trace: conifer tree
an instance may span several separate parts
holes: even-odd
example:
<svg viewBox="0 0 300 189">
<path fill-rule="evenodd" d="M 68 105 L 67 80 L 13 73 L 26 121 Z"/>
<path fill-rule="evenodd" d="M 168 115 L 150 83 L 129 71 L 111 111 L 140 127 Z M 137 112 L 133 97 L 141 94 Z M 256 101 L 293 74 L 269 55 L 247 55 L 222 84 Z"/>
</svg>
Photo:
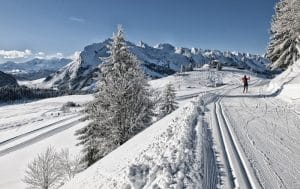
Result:
<svg viewBox="0 0 300 189">
<path fill-rule="evenodd" d="M 176 95 L 175 90 L 172 84 L 169 83 L 166 87 L 163 93 L 162 103 L 160 108 L 161 112 L 161 117 L 163 117 L 168 114 L 169 114 L 174 111 L 177 107 L 177 102 L 175 101 Z"/>
<path fill-rule="evenodd" d="M 112 150 L 126 142 L 126 141 L 149 125 L 151 123 L 153 114 L 153 104 L 150 97 L 150 93 L 148 84 L 143 72 L 140 67 L 140 63 L 134 55 L 130 53 L 125 41 L 123 29 L 120 25 L 117 32 L 114 36 L 110 48 L 111 54 L 101 66 L 101 75 L 100 80 L 98 83 L 99 91 L 95 96 L 95 100 L 88 106 L 87 110 L 88 116 L 92 121 L 88 126 L 78 131 L 77 134 L 80 140 L 79 145 L 83 145 L 84 160 L 88 166 L 97 160 L 103 157 Z"/>
<path fill-rule="evenodd" d="M 299 51 L 296 49 L 299 44 L 300 26 L 300 16 L 299 11 L 300 5 L 300 1 L 296 0 L 280 0 L 275 7 L 275 15 L 273 16 L 271 28 L 271 40 L 267 52 L 266 56 L 271 62 L 269 68 L 273 69 L 280 68 L 284 69 L 295 62 L 299 57 Z"/>
</svg>

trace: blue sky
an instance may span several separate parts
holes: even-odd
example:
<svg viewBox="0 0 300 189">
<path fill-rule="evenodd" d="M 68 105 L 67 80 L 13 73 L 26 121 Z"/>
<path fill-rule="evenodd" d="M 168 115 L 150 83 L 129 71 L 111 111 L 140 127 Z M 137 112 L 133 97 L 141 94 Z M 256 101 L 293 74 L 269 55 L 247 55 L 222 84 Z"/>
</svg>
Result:
<svg viewBox="0 0 300 189">
<path fill-rule="evenodd" d="M 21 61 L 27 58 L 38 57 L 69 56 L 75 52 L 83 49 L 86 45 L 104 40 L 112 35 L 118 23 L 124 26 L 127 39 L 133 42 L 143 41 L 151 45 L 163 42 L 171 43 L 176 46 L 191 47 L 247 52 L 258 54 L 264 54 L 269 38 L 270 21 L 274 11 L 273 7 L 277 0 L 161 0 L 0 0 L 0 62 L 11 60 Z"/>
</svg>

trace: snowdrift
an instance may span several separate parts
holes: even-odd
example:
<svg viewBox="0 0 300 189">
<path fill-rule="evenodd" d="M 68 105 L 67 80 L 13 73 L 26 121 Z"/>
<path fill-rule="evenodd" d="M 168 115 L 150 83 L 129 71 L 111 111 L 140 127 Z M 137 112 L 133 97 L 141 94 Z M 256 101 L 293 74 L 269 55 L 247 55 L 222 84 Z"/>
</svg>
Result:
<svg viewBox="0 0 300 189">
<path fill-rule="evenodd" d="M 150 127 L 130 140 L 84 171 L 75 176 L 75 178 L 61 188 L 83 189 L 104 188 L 179 188 L 188 186 L 194 188 L 208 188 L 205 186 L 214 186 L 217 182 L 217 169 L 206 165 L 216 165 L 211 147 L 207 147 L 212 144 L 209 142 L 203 114 L 202 104 L 214 97 L 208 93 L 206 100 L 197 98 L 195 102 L 190 102 L 154 124 Z"/>
<path fill-rule="evenodd" d="M 300 61 L 299 59 L 296 63 L 288 67 L 288 69 L 281 74 L 276 77 L 271 81 L 269 85 L 268 90 L 272 92 L 279 92 L 279 93 L 278 97 L 286 101 L 292 102 L 299 101 L 300 103 Z"/>
</svg>

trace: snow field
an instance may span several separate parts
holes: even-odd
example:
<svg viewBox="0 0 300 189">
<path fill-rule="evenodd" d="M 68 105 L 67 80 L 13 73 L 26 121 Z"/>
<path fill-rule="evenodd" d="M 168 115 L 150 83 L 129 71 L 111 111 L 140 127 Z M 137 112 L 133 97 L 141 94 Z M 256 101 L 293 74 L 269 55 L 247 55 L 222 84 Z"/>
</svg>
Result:
<svg viewBox="0 0 300 189">
<path fill-rule="evenodd" d="M 0 176 L 0 188 L 16 189 L 25 188 L 27 187 L 22 181 L 27 165 L 40 153 L 44 152 L 48 146 L 53 146 L 58 152 L 63 148 L 68 148 L 71 155 L 77 156 L 82 148 L 75 146 L 78 141 L 74 135 L 75 131 L 87 124 L 87 122 L 82 122 L 78 121 L 81 117 L 78 113 L 85 103 L 92 100 L 92 95 L 72 95 L 70 96 L 66 96 L 46 99 L 24 104 L 8 105 L 0 107 L 0 158 L 0 165 L 1 169 Z M 61 109 L 66 102 L 71 101 L 81 105 L 81 107 L 70 108 L 66 113 Z"/>
<path fill-rule="evenodd" d="M 295 98 L 289 104 L 274 96 L 273 91 L 266 90 L 269 80 L 256 77 L 246 70 L 238 70 L 225 67 L 218 75 L 222 78 L 224 85 L 217 87 L 208 87 L 206 84 L 212 71 L 203 69 L 150 81 L 153 88 L 161 90 L 170 82 L 175 87 L 180 108 L 157 122 L 78 175 L 62 188 L 134 188 L 235 188 L 299 188 L 300 168 L 299 162 L 300 154 L 299 114 L 300 104 Z M 57 122 L 64 126 L 63 120 L 76 116 L 76 109 L 63 113 L 60 108 L 69 100 L 83 104 L 93 98 L 89 94 L 48 99 L 25 104 L 12 105 L 0 107 L 0 141 L 8 140 L 51 124 L 58 128 Z M 0 165 L 4 172 L 0 174 L 0 188 L 24 188 L 25 186 L 21 181 L 28 162 L 45 149 L 49 144 L 53 144 L 55 148 L 68 147 L 76 154 L 82 148 L 73 146 L 77 142 L 73 132 L 87 123 L 74 123 L 74 126 L 38 141 L 0 157 Z M 246 74 L 251 76 L 248 94 L 242 94 L 241 77 Z M 294 88 L 287 88 L 285 84 L 279 96 L 283 100 L 283 92 L 290 94 Z M 297 79 L 297 75 L 288 84 L 296 84 Z M 32 135 L 39 135 L 52 129 L 48 129 Z M 275 78 L 271 83 L 277 82 Z M 286 82 L 280 82 L 280 86 Z"/>
</svg>

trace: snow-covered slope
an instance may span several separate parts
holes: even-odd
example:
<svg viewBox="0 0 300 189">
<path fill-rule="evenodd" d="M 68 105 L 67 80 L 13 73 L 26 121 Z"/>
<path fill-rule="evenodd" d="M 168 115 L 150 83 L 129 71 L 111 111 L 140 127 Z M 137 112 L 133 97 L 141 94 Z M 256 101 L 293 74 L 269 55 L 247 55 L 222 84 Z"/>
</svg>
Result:
<svg viewBox="0 0 300 189">
<path fill-rule="evenodd" d="M 75 131 L 85 126 L 89 122 L 82 122 L 78 120 L 83 116 L 77 112 L 82 110 L 84 104 L 93 99 L 93 95 L 71 95 L 40 100 L 28 103 L 0 106 L 0 165 L 1 169 L 0 174 L 0 189 L 16 189 L 27 188 L 26 184 L 22 182 L 25 170 L 30 162 L 39 154 L 45 151 L 46 147 L 53 146 L 57 151 L 67 147 L 72 155 L 77 155 L 80 151 L 80 147 L 74 145 L 78 142 L 74 135 Z M 70 107 L 70 109 L 64 109 L 62 108 L 69 100 L 81 106 L 77 107 Z"/>
<path fill-rule="evenodd" d="M 210 167 L 210 170 L 206 169 L 210 163 L 214 163 L 213 151 L 208 141 L 204 142 L 207 135 L 201 112 L 196 105 L 200 103 L 199 99 L 195 101 L 187 104 L 161 120 L 120 147 L 93 165 L 85 171 L 76 175 L 74 179 L 62 188 L 84 189 L 101 188 L 135 188 L 139 189 L 144 188 L 183 188 L 188 185 L 192 188 L 201 188 L 201 186 L 209 186 L 216 187 L 217 181 L 217 167 Z M 195 176 L 201 172 L 208 173 L 200 177 Z"/>
<path fill-rule="evenodd" d="M 14 75 L 20 79 L 36 79 L 48 76 L 50 74 L 58 70 L 73 60 L 70 59 L 62 58 L 42 59 L 36 58 L 29 61 L 22 63 L 16 63 L 11 61 L 5 62 L 7 63 L 0 64 L 0 70 L 6 73 L 9 73 Z"/>
<path fill-rule="evenodd" d="M 84 171 L 75 176 L 71 181 L 62 187 L 63 189 L 124 188 L 197 188 L 201 189 L 218 188 L 299 188 L 299 152 L 299 114 L 293 109 L 287 109 L 287 104 L 262 91 L 270 80 L 257 77 L 249 71 L 229 68 L 225 67 L 223 71 L 218 72 L 210 70 L 200 69 L 196 71 L 178 74 L 151 81 L 151 85 L 161 89 L 168 83 L 174 84 L 177 92 L 177 100 L 186 102 L 180 104 L 180 108 L 151 126 Z M 205 87 L 205 83 L 211 74 L 218 74 L 223 80 L 224 85 L 217 87 Z M 248 94 L 242 93 L 241 79 L 244 74 L 251 76 Z"/>
<path fill-rule="evenodd" d="M 296 100 L 300 101 L 300 60 L 299 60 L 290 66 L 282 73 L 276 77 L 271 81 L 269 85 L 268 90 L 273 92 L 277 91 L 280 92 L 278 97 L 282 98 L 284 100 L 289 101 L 291 102 Z"/>
<path fill-rule="evenodd" d="M 17 86 L 18 84 L 16 80 L 13 76 L 10 75 L 0 71 L 0 87 L 7 86 Z"/>
<path fill-rule="evenodd" d="M 142 42 L 138 46 L 130 42 L 127 42 L 130 50 L 140 61 L 146 74 L 152 78 L 158 78 L 175 73 L 180 70 L 181 66 L 199 66 L 210 62 L 213 60 L 219 60 L 222 64 L 234 67 L 251 70 L 257 72 L 267 72 L 265 67 L 268 62 L 265 58 L 255 55 L 227 52 L 222 52 L 214 50 L 203 50 L 195 48 L 190 49 L 186 48 L 176 48 L 169 44 L 160 44 L 154 47 L 152 47 Z M 93 87 L 95 77 L 97 76 L 95 72 L 99 69 L 98 67 L 103 61 L 103 59 L 109 56 L 109 51 L 108 46 L 111 40 L 109 39 L 101 43 L 96 43 L 85 47 L 83 51 L 80 54 L 78 58 L 47 78 L 44 83 L 44 86 L 57 88 L 80 89 L 89 89 Z"/>
<path fill-rule="evenodd" d="M 115 188 L 212 188 L 299 188 L 300 174 L 299 170 L 300 164 L 298 160 L 300 156 L 299 109 L 296 104 L 288 104 L 264 91 L 269 79 L 257 77 L 250 71 L 224 67 L 222 71 L 218 71 L 201 68 L 194 71 L 177 74 L 150 81 L 151 87 L 161 90 L 169 83 L 173 84 L 176 90 L 176 99 L 179 103 L 179 109 L 160 120 L 87 169 L 77 175 L 63 187 L 72 189 Z M 73 145 L 77 143 L 74 132 L 88 123 L 77 121 L 81 116 L 78 112 L 83 106 L 66 111 L 61 108 L 68 101 L 73 101 L 82 105 L 86 102 L 93 99 L 91 95 L 77 95 L 47 99 L 29 103 L 4 106 L 0 106 L 0 188 L 8 188 L 15 189 L 27 187 L 21 180 L 24 176 L 24 171 L 29 162 L 33 160 L 37 153 L 42 153 L 49 144 L 57 148 L 68 147 L 75 154 L 79 153 L 80 148 Z M 249 92 L 246 94 L 242 93 L 241 79 L 243 75 L 250 75 Z M 222 79 L 223 86 L 215 87 L 205 85 L 214 76 Z"/>
</svg>

